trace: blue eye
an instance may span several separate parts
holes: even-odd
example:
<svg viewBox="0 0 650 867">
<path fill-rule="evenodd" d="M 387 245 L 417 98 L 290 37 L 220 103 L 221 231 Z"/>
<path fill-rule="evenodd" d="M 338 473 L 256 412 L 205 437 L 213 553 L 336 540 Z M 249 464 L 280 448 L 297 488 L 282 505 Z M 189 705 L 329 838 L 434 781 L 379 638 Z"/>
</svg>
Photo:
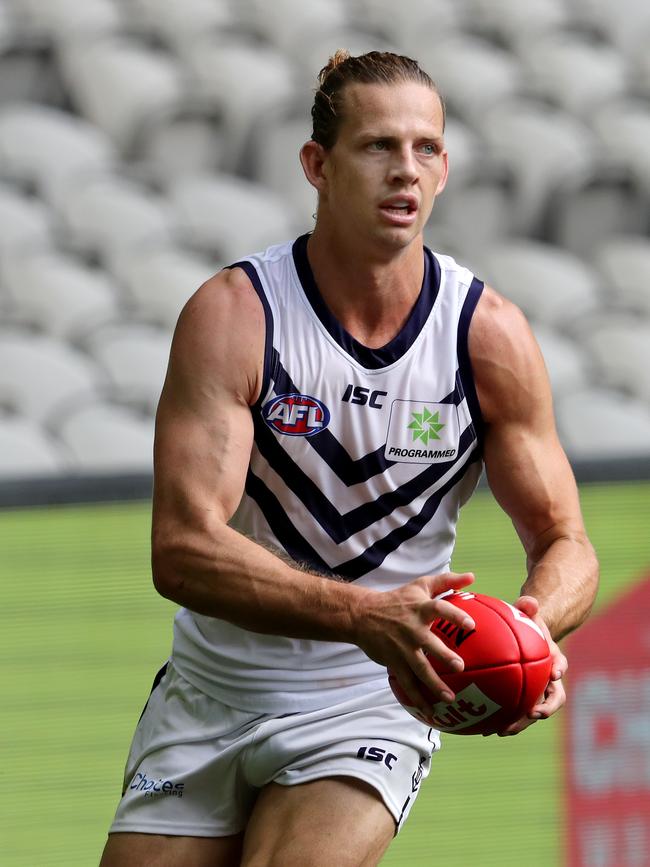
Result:
<svg viewBox="0 0 650 867">
<path fill-rule="evenodd" d="M 371 143 L 371 148 L 379 151 L 383 151 L 387 149 L 387 142 L 384 140 L 379 140 Z"/>
<path fill-rule="evenodd" d="M 436 152 L 436 148 L 434 144 L 428 143 L 421 146 L 421 150 L 428 155 L 434 155 Z"/>
</svg>

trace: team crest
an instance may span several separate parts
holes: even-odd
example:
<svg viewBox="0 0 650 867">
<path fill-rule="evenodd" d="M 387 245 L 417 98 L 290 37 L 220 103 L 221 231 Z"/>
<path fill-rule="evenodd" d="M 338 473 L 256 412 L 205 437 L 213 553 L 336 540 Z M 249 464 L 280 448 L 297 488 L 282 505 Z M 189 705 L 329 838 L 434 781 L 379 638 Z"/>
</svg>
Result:
<svg viewBox="0 0 650 867">
<path fill-rule="evenodd" d="M 323 430 L 328 426 L 330 419 L 330 412 L 323 402 L 311 396 L 295 393 L 277 396 L 265 404 L 262 410 L 262 415 L 267 425 L 282 435 L 296 436 L 311 436 Z"/>
</svg>

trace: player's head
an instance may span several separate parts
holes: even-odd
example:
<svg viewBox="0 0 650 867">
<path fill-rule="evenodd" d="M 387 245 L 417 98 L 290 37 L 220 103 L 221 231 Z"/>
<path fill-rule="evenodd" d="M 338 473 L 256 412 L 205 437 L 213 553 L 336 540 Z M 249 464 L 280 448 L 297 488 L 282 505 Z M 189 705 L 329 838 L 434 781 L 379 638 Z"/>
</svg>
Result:
<svg viewBox="0 0 650 867">
<path fill-rule="evenodd" d="M 332 148 L 336 141 L 340 125 L 346 111 L 345 98 L 346 88 L 354 84 L 364 84 L 387 85 L 411 82 L 420 84 L 434 92 L 439 100 L 442 114 L 443 132 L 445 121 L 445 106 L 444 101 L 433 80 L 419 65 L 417 61 L 407 57 L 388 52 L 374 51 L 355 57 L 345 50 L 339 49 L 329 60 L 328 64 L 321 69 L 318 77 L 319 87 L 316 91 L 311 111 L 312 121 L 312 139 L 327 149 Z"/>
<path fill-rule="evenodd" d="M 447 175 L 447 153 L 444 146 L 445 111 L 443 102 L 434 83 L 414 60 L 390 53 L 372 52 L 356 58 L 339 50 L 319 75 L 319 86 L 312 109 L 313 135 L 301 150 L 301 160 L 308 180 L 318 191 L 317 230 L 336 234 L 356 244 L 386 250 L 402 250 L 420 236 L 436 197 L 444 187 Z"/>
</svg>

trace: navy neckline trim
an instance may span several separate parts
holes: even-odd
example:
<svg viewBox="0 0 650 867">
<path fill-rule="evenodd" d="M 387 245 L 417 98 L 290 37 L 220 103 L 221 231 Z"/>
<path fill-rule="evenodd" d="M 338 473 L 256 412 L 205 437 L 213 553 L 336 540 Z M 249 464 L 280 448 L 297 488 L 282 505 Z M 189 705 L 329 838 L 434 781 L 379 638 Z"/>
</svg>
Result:
<svg viewBox="0 0 650 867">
<path fill-rule="evenodd" d="M 296 239 L 293 245 L 292 252 L 297 273 L 304 292 L 312 308 L 320 321 L 336 342 L 353 358 L 367 369 L 380 369 L 395 362 L 404 355 L 419 335 L 434 305 L 440 285 L 440 267 L 434 255 L 425 247 L 423 284 L 417 300 L 403 328 L 389 343 L 380 348 L 372 349 L 362 344 L 345 330 L 331 312 L 324 301 L 317 286 L 307 255 L 307 242 L 310 234 L 305 234 Z"/>
</svg>

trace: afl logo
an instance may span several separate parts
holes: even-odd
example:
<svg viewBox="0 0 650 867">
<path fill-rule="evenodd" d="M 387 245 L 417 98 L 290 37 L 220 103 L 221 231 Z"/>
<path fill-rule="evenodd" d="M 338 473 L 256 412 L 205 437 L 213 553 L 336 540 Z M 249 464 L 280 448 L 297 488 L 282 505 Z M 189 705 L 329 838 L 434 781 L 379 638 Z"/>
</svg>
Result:
<svg viewBox="0 0 650 867">
<path fill-rule="evenodd" d="M 291 436 L 310 436 L 317 433 L 326 428 L 330 420 L 330 413 L 327 407 L 319 400 L 307 395 L 294 393 L 280 395 L 267 402 L 262 411 L 263 417 L 267 424 L 279 433 Z"/>
</svg>

